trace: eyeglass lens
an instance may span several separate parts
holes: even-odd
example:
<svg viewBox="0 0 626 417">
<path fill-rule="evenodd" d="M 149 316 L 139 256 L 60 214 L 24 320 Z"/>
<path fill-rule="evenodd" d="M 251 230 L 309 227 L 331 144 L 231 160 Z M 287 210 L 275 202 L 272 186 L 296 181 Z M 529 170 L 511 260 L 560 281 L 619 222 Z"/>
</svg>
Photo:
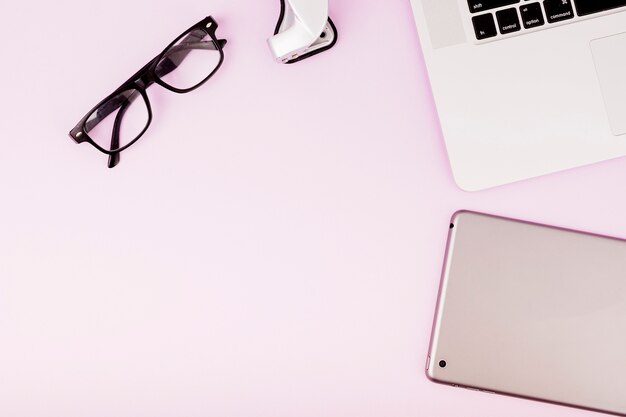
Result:
<svg viewBox="0 0 626 417">
<path fill-rule="evenodd" d="M 149 122 L 149 113 L 148 106 L 140 92 L 134 89 L 128 89 L 112 97 L 97 108 L 89 117 L 85 125 L 85 130 L 96 144 L 107 151 L 116 151 L 128 145 L 140 136 L 145 130 Z"/>
<path fill-rule="evenodd" d="M 183 90 L 191 89 L 200 84 L 210 76 L 218 66 L 221 59 L 221 53 L 215 42 L 211 38 L 204 30 L 198 29 L 194 29 L 184 36 L 167 50 L 157 65 L 155 71 L 156 76 L 164 83 L 176 89 Z"/>
</svg>

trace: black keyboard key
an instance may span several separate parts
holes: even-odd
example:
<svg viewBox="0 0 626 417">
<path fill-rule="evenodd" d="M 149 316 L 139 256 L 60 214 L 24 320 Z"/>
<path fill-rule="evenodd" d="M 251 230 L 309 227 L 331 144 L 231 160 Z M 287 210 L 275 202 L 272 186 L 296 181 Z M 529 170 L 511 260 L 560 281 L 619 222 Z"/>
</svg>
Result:
<svg viewBox="0 0 626 417">
<path fill-rule="evenodd" d="M 497 12 L 496 15 L 501 34 L 507 34 L 515 32 L 521 30 L 521 24 L 517 12 L 518 11 L 514 8 L 502 10 Z"/>
<path fill-rule="evenodd" d="M 472 18 L 473 23 L 476 36 L 477 39 L 480 40 L 496 36 L 497 34 L 497 30 L 495 22 L 492 14 L 488 13 L 483 15 L 477 16 Z"/>
<path fill-rule="evenodd" d="M 549 23 L 554 23 L 569 19 L 571 19 L 575 17 L 574 11 L 570 0 L 544 0 L 543 4 L 546 12 L 547 19 Z"/>
<path fill-rule="evenodd" d="M 531 3 L 533 4 L 524 5 L 520 7 L 522 21 L 524 28 L 529 29 L 541 26 L 545 24 L 545 23 L 540 3 Z"/>
<path fill-rule="evenodd" d="M 626 6 L 626 0 L 576 0 L 574 1 L 578 15 L 583 16 L 609 10 L 620 7 Z"/>
<path fill-rule="evenodd" d="M 468 0 L 469 9 L 471 13 L 475 13 L 484 11 L 504 6 L 515 4 L 520 2 L 520 0 Z"/>
</svg>

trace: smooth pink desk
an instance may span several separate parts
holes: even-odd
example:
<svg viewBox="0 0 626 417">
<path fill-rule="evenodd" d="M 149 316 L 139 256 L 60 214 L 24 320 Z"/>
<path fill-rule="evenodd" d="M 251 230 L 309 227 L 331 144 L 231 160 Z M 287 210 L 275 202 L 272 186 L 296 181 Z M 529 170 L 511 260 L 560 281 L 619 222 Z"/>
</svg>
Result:
<svg viewBox="0 0 626 417">
<path fill-rule="evenodd" d="M 59 0 L 32 2 L 4 1 L 0 6 L 1 63 L 0 138 L 0 416 L 10 417 L 233 417 L 550 417 L 595 415 L 581 411 L 434 385 L 425 379 L 424 368 L 449 218 L 456 209 L 466 208 L 626 238 L 626 161 L 620 160 L 475 194 L 462 193 L 453 185 L 408 0 L 331 0 L 332 16 L 340 31 L 340 42 L 333 51 L 291 67 L 274 64 L 264 41 L 272 33 L 278 14 L 278 0 L 106 1 Z M 209 13 L 220 22 L 219 34 L 229 40 L 224 68 L 203 88 L 185 97 L 152 88 L 155 122 L 141 143 L 124 154 L 119 168 L 107 170 L 105 157 L 87 145 L 73 145 L 66 133 L 91 107 L 154 56 L 175 36 Z"/>
</svg>

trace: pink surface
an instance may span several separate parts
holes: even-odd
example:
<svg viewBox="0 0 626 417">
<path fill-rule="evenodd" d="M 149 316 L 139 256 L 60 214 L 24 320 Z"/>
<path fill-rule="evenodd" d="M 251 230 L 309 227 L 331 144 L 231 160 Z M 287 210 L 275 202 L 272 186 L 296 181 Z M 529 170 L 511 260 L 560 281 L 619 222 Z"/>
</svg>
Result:
<svg viewBox="0 0 626 417">
<path fill-rule="evenodd" d="M 465 208 L 626 238 L 626 164 L 619 160 L 479 193 L 462 193 L 453 184 L 408 1 L 332 0 L 332 16 L 340 31 L 340 41 L 334 50 L 291 67 L 273 64 L 265 42 L 276 22 L 279 0 L 129 1 L 86 2 L 63 0 L 33 4 L 14 1 L 0 5 L 3 42 L 0 175 L 0 415 L 9 417 L 190 416 L 404 417 L 409 416 L 548 417 L 593 415 L 583 411 L 434 385 L 426 380 L 424 368 L 449 218 L 456 209 Z M 74 145 L 66 135 L 83 114 L 161 50 L 174 36 L 210 13 L 220 22 L 219 34 L 229 40 L 224 68 L 203 88 L 186 96 L 150 89 L 156 119 L 145 139 L 124 154 L 117 169 L 106 169 L 106 158 L 88 145 Z"/>
</svg>

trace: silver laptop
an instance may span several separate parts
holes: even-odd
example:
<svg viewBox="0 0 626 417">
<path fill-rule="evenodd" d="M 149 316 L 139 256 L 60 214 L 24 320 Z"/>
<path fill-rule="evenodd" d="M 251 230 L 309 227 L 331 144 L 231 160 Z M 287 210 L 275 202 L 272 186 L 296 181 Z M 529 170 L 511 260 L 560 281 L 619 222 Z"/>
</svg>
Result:
<svg viewBox="0 0 626 417">
<path fill-rule="evenodd" d="M 427 369 L 428 376 L 436 382 L 477 390 L 500 393 L 617 414 L 626 415 L 626 241 L 614 239 L 468 212 L 461 212 L 453 217 Z"/>
<path fill-rule="evenodd" d="M 626 155 L 626 0 L 411 0 L 445 140 L 456 183 L 464 190 L 474 191 Z"/>
</svg>

